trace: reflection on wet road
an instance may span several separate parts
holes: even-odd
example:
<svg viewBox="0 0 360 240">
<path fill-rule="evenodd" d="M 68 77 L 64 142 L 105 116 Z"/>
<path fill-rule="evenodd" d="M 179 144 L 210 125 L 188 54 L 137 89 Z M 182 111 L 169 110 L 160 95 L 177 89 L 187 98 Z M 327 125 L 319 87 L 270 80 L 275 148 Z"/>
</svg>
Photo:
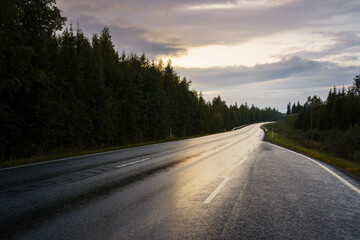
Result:
<svg viewBox="0 0 360 240">
<path fill-rule="evenodd" d="M 354 189 L 349 187 L 328 171 L 311 160 L 261 141 L 263 134 L 258 123 L 235 131 L 192 139 L 86 156 L 49 163 L 0 171 L 0 221 L 2 226 L 0 238 L 35 239 L 194 239 L 312 238 L 336 238 L 358 239 L 360 235 L 360 194 L 354 190 L 359 188 L 359 183 L 333 169 L 336 175 L 352 185 Z"/>
</svg>

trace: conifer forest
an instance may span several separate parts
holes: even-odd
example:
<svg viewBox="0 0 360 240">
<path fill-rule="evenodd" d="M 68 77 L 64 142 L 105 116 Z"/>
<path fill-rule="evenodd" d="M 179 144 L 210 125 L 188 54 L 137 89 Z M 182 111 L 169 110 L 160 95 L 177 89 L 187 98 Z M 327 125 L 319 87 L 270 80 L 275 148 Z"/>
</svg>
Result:
<svg viewBox="0 0 360 240">
<path fill-rule="evenodd" d="M 336 156 L 355 161 L 360 162 L 360 75 L 356 75 L 354 79 L 353 85 L 346 88 L 337 89 L 336 87 L 330 89 L 326 100 L 322 100 L 319 96 L 308 97 L 307 101 L 303 104 L 288 103 L 287 108 L 287 114 L 286 121 L 278 124 L 284 134 L 300 140 L 304 146 L 330 153 Z"/>
<path fill-rule="evenodd" d="M 66 19 L 57 7 L 54 0 L 1 0 L 0 5 L 0 156 L 2 161 L 46 154 L 50 151 L 66 149 L 90 149 L 163 139 L 169 136 L 170 132 L 176 137 L 181 137 L 220 132 L 238 126 L 256 122 L 277 120 L 282 115 L 274 108 L 261 109 L 245 104 L 228 106 L 219 96 L 210 101 L 206 101 L 200 92 L 191 89 L 191 81 L 177 74 L 170 62 L 166 62 L 149 60 L 144 54 L 140 56 L 133 53 L 116 52 L 109 28 L 104 27 L 100 34 L 94 34 L 91 39 L 85 36 L 79 26 L 65 28 Z M 318 128 L 318 122 L 314 120 L 314 128 Z M 322 111 L 326 111 L 327 106 L 323 106 Z M 337 95 L 344 93 L 333 92 Z"/>
</svg>

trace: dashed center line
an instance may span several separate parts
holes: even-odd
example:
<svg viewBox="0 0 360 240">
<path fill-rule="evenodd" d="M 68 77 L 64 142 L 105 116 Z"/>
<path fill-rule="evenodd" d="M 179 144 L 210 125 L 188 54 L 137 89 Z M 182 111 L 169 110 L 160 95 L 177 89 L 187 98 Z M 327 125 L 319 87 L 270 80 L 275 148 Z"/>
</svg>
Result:
<svg viewBox="0 0 360 240">
<path fill-rule="evenodd" d="M 246 160 L 246 157 L 245 157 L 237 164 L 240 165 Z"/>
<path fill-rule="evenodd" d="M 215 197 L 225 185 L 228 181 L 231 178 L 225 178 L 220 184 L 211 194 L 203 203 L 204 204 L 209 204 Z"/>
<path fill-rule="evenodd" d="M 121 168 L 125 167 L 139 163 L 150 160 L 150 158 L 147 158 L 143 159 L 129 163 L 117 166 L 116 168 Z"/>
</svg>

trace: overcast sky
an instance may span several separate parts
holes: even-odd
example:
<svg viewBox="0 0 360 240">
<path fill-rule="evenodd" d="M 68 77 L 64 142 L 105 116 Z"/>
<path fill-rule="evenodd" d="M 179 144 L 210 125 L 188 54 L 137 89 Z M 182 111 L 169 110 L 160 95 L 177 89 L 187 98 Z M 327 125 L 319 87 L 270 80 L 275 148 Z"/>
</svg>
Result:
<svg viewBox="0 0 360 240">
<path fill-rule="evenodd" d="M 57 4 L 64 14 L 74 25 L 79 23 L 80 27 L 89 38 L 95 33 L 99 33 L 104 26 L 109 26 L 117 51 L 134 52 L 140 54 L 145 53 L 148 58 L 155 59 L 171 60 L 180 76 L 192 80 L 192 89 L 199 90 L 208 101 L 219 94 L 229 104 L 248 102 L 260 107 L 275 107 L 285 112 L 287 102 L 299 101 L 303 103 L 309 95 L 317 95 L 325 99 L 330 88 L 334 86 L 352 85 L 354 76 L 360 74 L 360 0 L 235 0 L 231 1 L 201 0 L 58 0 Z"/>
</svg>

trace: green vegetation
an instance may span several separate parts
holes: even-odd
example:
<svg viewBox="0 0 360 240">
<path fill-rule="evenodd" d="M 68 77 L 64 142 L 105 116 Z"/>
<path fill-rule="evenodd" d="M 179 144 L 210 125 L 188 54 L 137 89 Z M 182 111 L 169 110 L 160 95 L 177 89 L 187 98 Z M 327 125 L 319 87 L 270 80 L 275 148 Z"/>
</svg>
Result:
<svg viewBox="0 0 360 240">
<path fill-rule="evenodd" d="M 344 87 L 339 91 L 335 87 L 330 90 L 326 101 L 321 100 L 318 96 L 309 97 L 303 105 L 299 103 L 291 105 L 291 102 L 287 106 L 287 114 L 286 119 L 266 126 L 274 129 L 274 139 L 269 137 L 269 141 L 281 145 L 285 147 L 305 154 L 333 165 L 346 172 L 360 179 L 360 75 L 354 77 L 354 83 L 346 91 Z"/>
<path fill-rule="evenodd" d="M 301 130 L 299 130 L 292 128 L 287 125 L 286 121 L 277 121 L 279 122 L 262 125 L 264 128 L 268 129 L 267 136 L 267 141 L 271 142 L 284 147 L 322 161 L 337 167 L 340 170 L 346 173 L 355 178 L 360 179 L 360 161 L 355 161 L 338 157 L 333 154 L 330 154 L 326 147 L 325 148 L 321 142 L 316 142 L 307 138 L 305 133 Z M 272 139 L 271 132 L 272 128 L 274 132 L 274 136 Z"/>
<path fill-rule="evenodd" d="M 326 101 L 322 101 L 318 96 L 308 97 L 307 101 L 302 105 L 298 104 L 291 107 L 291 103 L 288 104 L 288 108 L 286 120 L 283 124 L 279 125 L 281 132 L 286 132 L 295 129 L 297 140 L 301 141 L 304 146 L 324 151 L 338 157 L 351 160 L 360 163 L 360 76 L 354 77 L 354 84 L 346 90 L 343 87 L 341 91 L 334 88 L 330 90 Z"/>
<path fill-rule="evenodd" d="M 326 101 L 322 101 L 318 96 L 309 97 L 303 105 L 299 103 L 291 105 L 291 102 L 287 106 L 287 114 L 286 119 L 272 124 L 267 124 L 265 127 L 274 129 L 274 138 L 268 137 L 268 141 L 305 154 L 312 157 L 333 165 L 344 171 L 353 175 L 360 179 L 360 76 L 355 76 L 353 85 L 346 90 L 343 88 L 337 91 L 336 87 L 330 90 Z"/>
<path fill-rule="evenodd" d="M 196 135 L 220 132 L 233 127 L 256 122 L 276 120 L 281 115 L 277 110 L 269 108 L 262 109 L 244 104 L 227 106 L 219 95 L 210 102 L 206 102 L 201 93 L 189 89 L 191 82 L 185 78 L 180 78 L 169 62 L 165 64 L 161 61 L 157 63 L 149 60 L 144 55 L 118 53 L 114 48 L 109 29 L 105 27 L 99 36 L 94 34 L 91 40 L 85 37 L 81 29 L 62 29 L 66 20 L 60 13 L 53 0 L 1 0 L 0 6 L 0 162 L 11 161 L 22 159 L 46 159 L 50 156 L 60 157 L 65 153 L 95 151 L 101 149 L 165 139 L 171 135 L 179 138 Z M 61 35 L 55 35 L 61 29 Z"/>
</svg>

